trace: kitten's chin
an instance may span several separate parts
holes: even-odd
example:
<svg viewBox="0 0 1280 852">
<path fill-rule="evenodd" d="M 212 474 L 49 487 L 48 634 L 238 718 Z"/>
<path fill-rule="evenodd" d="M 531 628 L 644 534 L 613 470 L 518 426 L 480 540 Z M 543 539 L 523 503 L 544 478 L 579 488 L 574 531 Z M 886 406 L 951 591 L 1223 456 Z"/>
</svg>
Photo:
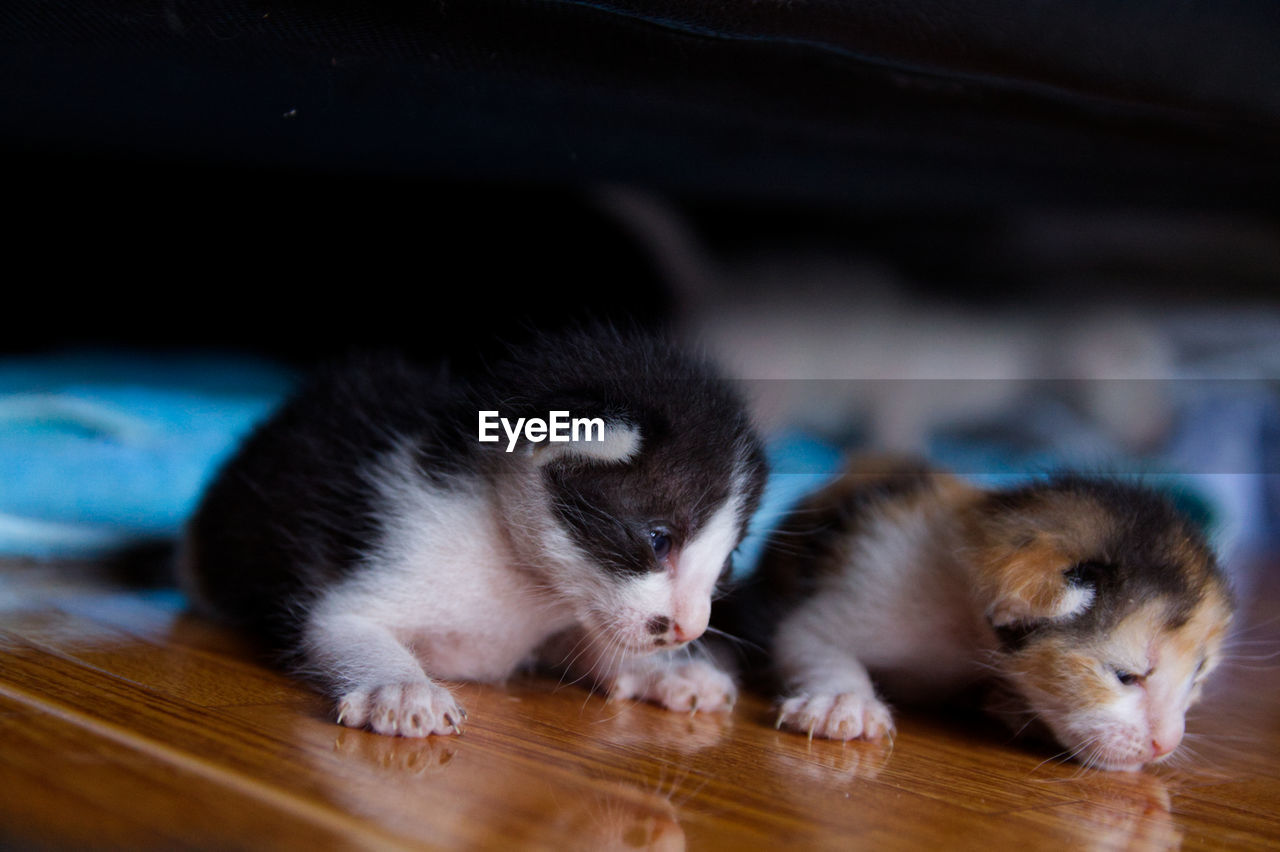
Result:
<svg viewBox="0 0 1280 852">
<path fill-rule="evenodd" d="M 1122 760 L 1110 761 L 1104 759 L 1098 761 L 1094 764 L 1097 768 L 1109 771 L 1124 772 L 1140 772 L 1146 765 L 1143 761 L 1133 762 L 1127 762 Z"/>
<path fill-rule="evenodd" d="M 1104 747 L 1090 755 L 1085 761 L 1087 765 L 1103 770 L 1121 772 L 1138 772 L 1154 760 L 1154 755 L 1131 748 L 1119 747 L 1108 748 Z"/>
<path fill-rule="evenodd" d="M 1104 726 L 1087 728 L 1073 727 L 1055 734 L 1055 738 L 1061 745 L 1066 746 L 1076 761 L 1090 768 L 1120 772 L 1137 772 L 1156 759 L 1157 755 L 1149 748 L 1145 748 L 1142 743 L 1149 738 L 1127 726 Z"/>
</svg>

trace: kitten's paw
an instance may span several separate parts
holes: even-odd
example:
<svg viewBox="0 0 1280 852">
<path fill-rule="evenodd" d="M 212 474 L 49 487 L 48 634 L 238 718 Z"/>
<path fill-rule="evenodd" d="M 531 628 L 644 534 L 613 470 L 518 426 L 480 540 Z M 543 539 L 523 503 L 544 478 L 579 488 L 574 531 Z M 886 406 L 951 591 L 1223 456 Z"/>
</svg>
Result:
<svg viewBox="0 0 1280 852">
<path fill-rule="evenodd" d="M 858 739 L 877 740 L 894 731 L 891 713 L 887 707 L 876 698 L 853 693 L 799 695 L 787 699 L 781 704 L 776 726 L 815 737 L 842 740 Z"/>
<path fill-rule="evenodd" d="M 338 722 L 349 727 L 367 727 L 380 734 L 414 737 L 425 737 L 432 734 L 459 734 L 466 714 L 448 690 L 437 684 L 424 681 L 388 684 L 354 690 L 343 696 L 338 705 Z"/>
<path fill-rule="evenodd" d="M 728 711 L 732 709 L 737 697 L 737 688 L 729 675 L 707 662 L 695 660 L 640 674 L 624 672 L 618 676 L 609 692 L 610 698 L 628 698 L 651 701 L 673 711 L 694 712 L 702 711 L 713 712 Z"/>
</svg>

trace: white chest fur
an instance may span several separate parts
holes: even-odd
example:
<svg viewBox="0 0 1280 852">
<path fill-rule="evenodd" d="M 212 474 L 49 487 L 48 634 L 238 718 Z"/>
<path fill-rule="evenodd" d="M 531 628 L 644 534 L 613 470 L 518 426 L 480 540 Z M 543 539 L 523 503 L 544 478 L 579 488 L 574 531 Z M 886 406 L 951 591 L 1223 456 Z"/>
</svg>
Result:
<svg viewBox="0 0 1280 852">
<path fill-rule="evenodd" d="M 382 626 L 417 657 L 427 674 L 445 679 L 500 680 L 526 660 L 543 639 L 575 623 L 572 613 L 541 585 L 533 567 L 520 565 L 488 488 L 477 482 L 464 487 L 447 488 L 431 487 L 404 465 L 389 463 L 379 469 L 377 481 L 382 498 L 384 533 L 355 575 L 323 596 L 308 619 L 312 628 L 322 630 L 328 621 L 356 616 Z"/>
<path fill-rule="evenodd" d="M 881 523 L 859 539 L 849 558 L 851 565 L 823 578 L 820 592 L 780 625 L 778 640 L 783 654 L 801 659 L 816 638 L 852 653 L 894 697 L 921 700 L 944 695 L 973 683 L 982 672 L 976 661 L 990 641 L 989 631 L 970 598 L 966 576 L 953 555 L 960 546 L 937 515 L 924 507 Z"/>
</svg>

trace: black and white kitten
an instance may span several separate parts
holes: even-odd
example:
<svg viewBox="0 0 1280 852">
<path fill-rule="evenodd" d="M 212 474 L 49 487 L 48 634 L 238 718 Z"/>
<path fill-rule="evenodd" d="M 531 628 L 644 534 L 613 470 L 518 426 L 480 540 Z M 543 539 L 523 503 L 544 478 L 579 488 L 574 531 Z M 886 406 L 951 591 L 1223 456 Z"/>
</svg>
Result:
<svg viewBox="0 0 1280 852">
<path fill-rule="evenodd" d="M 589 681 L 612 697 L 643 699 L 677 710 L 728 710 L 737 692 L 728 675 L 684 649 L 707 628 L 713 591 L 758 504 L 765 477 L 764 453 L 737 394 L 702 361 L 652 336 L 595 327 L 538 339 L 475 375 L 460 376 L 383 356 L 364 356 L 317 377 L 248 439 L 215 479 L 188 526 L 179 571 L 195 605 L 251 631 L 337 699 L 338 722 L 407 737 L 457 732 L 466 713 L 438 680 L 499 681 L 527 663 L 548 663 Z M 546 419 L 556 411 L 602 422 L 571 440 L 554 442 L 534 429 L 481 442 L 480 412 L 494 412 L 510 424 Z"/>
</svg>

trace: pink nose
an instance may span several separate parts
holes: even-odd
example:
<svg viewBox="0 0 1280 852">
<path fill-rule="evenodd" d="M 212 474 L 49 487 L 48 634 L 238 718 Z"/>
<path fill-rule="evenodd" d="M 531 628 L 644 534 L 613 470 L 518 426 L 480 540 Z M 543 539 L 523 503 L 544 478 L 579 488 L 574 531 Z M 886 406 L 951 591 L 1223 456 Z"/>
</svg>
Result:
<svg viewBox="0 0 1280 852">
<path fill-rule="evenodd" d="M 1151 743 L 1155 758 L 1161 757 L 1173 751 L 1179 743 L 1179 738 L 1173 738 L 1164 740 L 1158 739 L 1153 739 Z"/>
<path fill-rule="evenodd" d="M 672 628 L 672 631 L 674 635 L 675 641 L 683 643 L 689 641 L 694 637 L 686 633 L 679 623 L 675 623 Z"/>
</svg>

